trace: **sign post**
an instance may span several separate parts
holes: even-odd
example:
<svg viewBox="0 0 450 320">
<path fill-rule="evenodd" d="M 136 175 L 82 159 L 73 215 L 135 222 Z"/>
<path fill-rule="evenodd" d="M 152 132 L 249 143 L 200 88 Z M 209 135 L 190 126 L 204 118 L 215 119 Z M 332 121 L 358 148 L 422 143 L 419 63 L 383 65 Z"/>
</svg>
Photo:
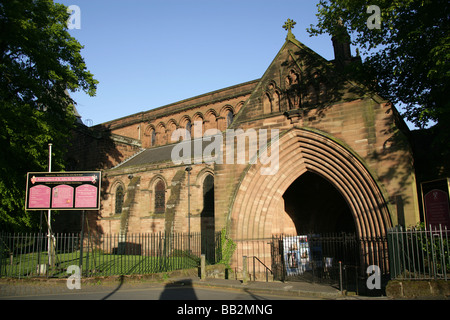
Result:
<svg viewBox="0 0 450 320">
<path fill-rule="evenodd" d="M 48 222 L 47 220 L 48 226 L 48 252 L 49 266 L 53 266 L 53 260 L 54 252 L 52 244 L 52 240 L 51 221 L 51 211 L 49 208 L 48 213 Z M 50 173 L 52 170 L 51 165 L 52 167 L 52 143 L 47 144 L 49 148 L 48 157 L 49 155 L 48 164 L 48 172 Z"/>
<path fill-rule="evenodd" d="M 49 172 L 29 172 L 27 175 L 26 200 L 26 210 L 33 210 L 37 211 L 48 210 L 48 244 L 49 266 L 53 266 L 55 259 L 55 244 L 53 240 L 51 228 L 51 210 L 75 210 L 82 211 L 82 229 L 80 255 L 80 265 L 82 266 L 84 224 L 85 210 L 100 210 L 100 204 L 101 176 L 101 171 L 65 172 L 51 172 L 51 144 L 49 144 Z"/>
</svg>

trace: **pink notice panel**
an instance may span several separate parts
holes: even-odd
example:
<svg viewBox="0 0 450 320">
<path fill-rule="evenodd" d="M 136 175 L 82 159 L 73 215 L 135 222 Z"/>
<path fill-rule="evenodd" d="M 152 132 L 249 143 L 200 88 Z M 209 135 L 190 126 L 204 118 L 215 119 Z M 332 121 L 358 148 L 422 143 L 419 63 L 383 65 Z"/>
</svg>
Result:
<svg viewBox="0 0 450 320">
<path fill-rule="evenodd" d="M 70 186 L 66 185 L 59 185 L 53 188 L 52 204 L 52 208 L 72 208 L 73 206 L 73 196 L 74 188 Z"/>
<path fill-rule="evenodd" d="M 450 213 L 448 195 L 446 192 L 437 189 L 433 189 L 425 195 L 424 199 L 425 203 L 427 224 L 429 224 L 433 227 L 439 227 L 439 225 L 450 227 Z"/>
<path fill-rule="evenodd" d="M 29 208 L 35 208 L 50 207 L 50 202 L 51 188 L 43 185 L 36 185 L 38 186 L 31 187 L 29 191 L 29 200 L 28 198 L 29 203 L 28 204 Z"/>
<path fill-rule="evenodd" d="M 26 210 L 98 210 L 100 207 L 101 171 L 85 171 L 81 172 L 75 171 L 73 172 L 27 172 L 27 188 L 25 206 Z"/>
<path fill-rule="evenodd" d="M 97 200 L 98 190 L 95 186 L 85 184 L 87 185 L 82 185 L 76 188 L 75 195 L 75 207 L 78 208 L 90 207 L 94 208 L 97 204 Z"/>
</svg>

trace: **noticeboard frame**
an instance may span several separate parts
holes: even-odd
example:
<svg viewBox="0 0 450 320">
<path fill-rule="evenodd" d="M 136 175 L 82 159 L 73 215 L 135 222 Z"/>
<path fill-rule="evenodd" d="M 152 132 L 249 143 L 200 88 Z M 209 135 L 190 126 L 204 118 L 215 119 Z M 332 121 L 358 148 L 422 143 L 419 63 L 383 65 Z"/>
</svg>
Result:
<svg viewBox="0 0 450 320">
<path fill-rule="evenodd" d="M 101 178 L 101 171 L 71 171 L 67 172 L 27 172 L 25 211 L 53 210 L 73 211 L 88 210 L 100 210 Z"/>
<path fill-rule="evenodd" d="M 422 182 L 420 185 L 422 201 L 422 208 L 425 222 L 427 226 L 430 225 L 434 228 L 438 228 L 440 224 L 444 226 L 450 227 L 450 178 L 446 177 L 448 178 L 444 178 Z M 433 214 L 428 210 L 427 205 L 426 197 L 434 191 L 437 191 L 443 201 L 440 205 L 440 209 L 436 217 L 436 213 Z"/>
</svg>

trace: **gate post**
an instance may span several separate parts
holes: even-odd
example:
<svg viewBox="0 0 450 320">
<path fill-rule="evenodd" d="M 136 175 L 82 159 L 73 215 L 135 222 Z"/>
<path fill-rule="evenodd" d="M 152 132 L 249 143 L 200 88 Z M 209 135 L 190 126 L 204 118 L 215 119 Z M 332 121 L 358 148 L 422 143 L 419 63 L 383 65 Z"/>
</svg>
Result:
<svg viewBox="0 0 450 320">
<path fill-rule="evenodd" d="M 247 284 L 248 280 L 248 267 L 247 256 L 243 256 L 243 284 Z"/>
<path fill-rule="evenodd" d="M 206 258 L 205 254 L 201 254 L 201 280 L 206 280 Z"/>
<path fill-rule="evenodd" d="M 286 271 L 284 263 L 283 252 L 283 240 L 282 236 L 278 236 L 272 235 L 271 250 L 272 268 L 273 276 L 273 280 L 276 280 L 284 282 L 285 280 L 285 271 Z"/>
</svg>

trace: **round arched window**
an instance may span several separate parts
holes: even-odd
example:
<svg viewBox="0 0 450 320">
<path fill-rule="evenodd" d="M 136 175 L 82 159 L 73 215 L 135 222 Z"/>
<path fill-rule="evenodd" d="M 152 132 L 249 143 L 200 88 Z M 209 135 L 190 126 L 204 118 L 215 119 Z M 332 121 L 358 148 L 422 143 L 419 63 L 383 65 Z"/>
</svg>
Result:
<svg viewBox="0 0 450 320">
<path fill-rule="evenodd" d="M 227 127 L 229 127 L 233 121 L 234 117 L 232 110 L 231 112 L 230 110 L 227 114 Z"/>
</svg>

